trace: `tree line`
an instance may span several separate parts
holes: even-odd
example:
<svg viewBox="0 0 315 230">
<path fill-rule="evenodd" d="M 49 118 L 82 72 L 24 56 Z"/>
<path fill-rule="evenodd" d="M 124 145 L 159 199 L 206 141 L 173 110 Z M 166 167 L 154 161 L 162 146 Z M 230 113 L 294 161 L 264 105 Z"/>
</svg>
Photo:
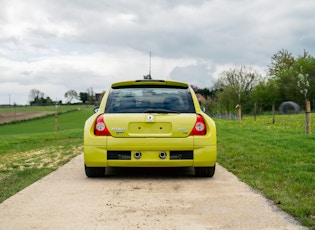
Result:
<svg viewBox="0 0 315 230">
<path fill-rule="evenodd" d="M 64 95 L 67 104 L 72 104 L 74 100 L 79 101 L 84 104 L 88 103 L 90 104 L 94 104 L 98 102 L 104 93 L 98 94 L 99 93 L 94 93 L 93 88 L 88 88 L 86 92 L 78 92 L 74 90 L 68 90 Z M 33 89 L 30 91 L 29 98 L 29 102 L 31 106 L 44 106 L 49 105 L 62 104 L 62 100 L 52 100 L 49 96 L 45 97 L 45 94 L 37 89 Z"/>
<path fill-rule="evenodd" d="M 240 66 L 231 68 L 220 73 L 218 79 L 212 87 L 200 88 L 193 86 L 194 90 L 205 98 L 203 103 L 208 113 L 214 115 L 218 113 L 223 114 L 234 114 L 241 109 L 242 113 L 258 113 L 268 111 L 274 111 L 283 101 L 293 101 L 305 109 L 305 100 L 310 100 L 313 108 L 315 101 L 315 58 L 305 50 L 302 54 L 295 57 L 287 49 L 282 49 L 274 54 L 272 58 L 265 77 L 251 66 Z M 75 99 L 85 103 L 96 104 L 103 94 L 95 94 L 92 88 L 88 88 L 86 92 L 77 92 L 74 90 L 70 90 L 65 93 L 66 103 L 72 103 Z M 58 103 L 62 103 L 62 101 L 57 102 L 48 97 L 45 97 L 43 93 L 36 89 L 30 91 L 30 105 L 50 105 Z"/>
<path fill-rule="evenodd" d="M 212 114 L 220 113 L 227 114 L 235 114 L 238 109 L 242 108 L 243 113 L 257 113 L 267 111 L 274 111 L 283 101 L 293 101 L 305 109 L 305 101 L 310 99 L 314 108 L 315 92 L 315 58 L 304 50 L 303 54 L 294 57 L 289 51 L 282 49 L 273 55 L 267 72 L 264 77 L 251 66 L 243 66 L 231 68 L 222 72 L 212 88 L 197 89 L 196 92 L 201 94 L 206 99 L 204 103 L 208 112 Z"/>
</svg>

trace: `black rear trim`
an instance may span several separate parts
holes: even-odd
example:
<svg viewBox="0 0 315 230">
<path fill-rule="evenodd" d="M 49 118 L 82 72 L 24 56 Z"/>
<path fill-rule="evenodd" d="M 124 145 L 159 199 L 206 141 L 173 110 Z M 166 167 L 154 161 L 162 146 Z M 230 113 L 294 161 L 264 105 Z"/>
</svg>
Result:
<svg viewBox="0 0 315 230">
<path fill-rule="evenodd" d="M 147 84 L 149 85 L 142 84 L 144 85 L 138 84 L 134 84 L 136 85 L 128 85 L 116 86 L 112 86 L 112 89 L 117 89 L 140 88 L 166 88 L 183 89 L 188 89 L 188 86 L 169 85 L 151 85 Z M 150 82 L 153 80 L 147 80 L 149 81 L 145 81 L 146 82 Z M 143 82 L 144 82 L 144 81 L 140 81 Z M 164 81 L 159 81 L 162 82 Z"/>
<path fill-rule="evenodd" d="M 165 80 L 157 80 L 149 79 L 145 79 L 143 80 L 137 80 L 134 82 L 165 82 Z"/>
<path fill-rule="evenodd" d="M 107 151 L 107 160 L 131 160 L 131 151 Z"/>
<path fill-rule="evenodd" d="M 193 154 L 194 156 L 193 151 L 187 150 L 189 151 L 170 151 L 170 160 L 182 160 L 191 159 L 195 158 L 193 156 Z"/>
</svg>

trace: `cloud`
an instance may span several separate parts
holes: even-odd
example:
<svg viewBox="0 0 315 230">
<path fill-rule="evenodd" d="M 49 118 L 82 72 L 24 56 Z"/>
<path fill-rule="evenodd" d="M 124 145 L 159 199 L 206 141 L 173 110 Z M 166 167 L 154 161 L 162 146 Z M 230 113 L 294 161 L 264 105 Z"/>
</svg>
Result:
<svg viewBox="0 0 315 230">
<path fill-rule="evenodd" d="M 212 75 L 213 73 L 211 69 L 212 67 L 208 65 L 205 63 L 198 63 L 190 65 L 181 67 L 178 66 L 173 69 L 170 73 L 170 78 L 174 80 L 187 82 L 191 85 L 196 85 L 202 87 L 210 87 L 212 84 L 216 79 Z"/>
<path fill-rule="evenodd" d="M 305 50 L 314 55 L 315 25 L 315 2 L 306 0 L 297 1 L 291 0 L 259 0 L 255 1 L 245 0 L 236 1 L 230 0 L 181 0 L 142 1 L 138 0 L 97 1 L 37 0 L 22 1 L 16 0 L 1 0 L 0 21 L 0 104 L 7 104 L 8 95 L 19 95 L 17 103 L 25 103 L 29 89 L 36 87 L 52 98 L 63 97 L 65 90 L 83 91 L 91 87 L 96 91 L 104 91 L 113 81 L 137 79 L 149 73 L 149 52 L 152 52 L 151 69 L 153 77 L 165 79 L 183 80 L 201 87 L 210 86 L 224 68 L 242 65 L 251 65 L 263 72 L 267 67 L 273 54 L 282 49 L 286 49 L 298 56 Z M 54 89 L 50 92 L 49 85 Z"/>
<path fill-rule="evenodd" d="M 145 54 L 131 50 L 125 51 L 110 53 L 94 53 L 87 55 L 70 55 L 46 57 L 37 59 L 31 62 L 5 61 L 1 62 L 0 67 L 2 70 L 6 69 L 4 77 L 0 77 L 2 82 L 0 87 L 3 104 L 7 104 L 7 95 L 28 95 L 31 89 L 37 89 L 53 99 L 57 98 L 64 101 L 63 95 L 67 90 L 75 90 L 79 92 L 85 92 L 89 88 L 93 88 L 95 92 L 102 92 L 108 88 L 112 82 L 136 79 L 142 79 L 144 75 L 148 74 L 150 70 L 150 63 L 149 54 Z M 151 57 L 151 73 L 154 78 L 167 79 L 169 74 L 174 66 L 179 65 L 187 65 L 191 60 L 165 59 Z M 20 99 L 17 103 L 27 104 L 28 100 L 25 96 L 21 102 Z"/>
</svg>

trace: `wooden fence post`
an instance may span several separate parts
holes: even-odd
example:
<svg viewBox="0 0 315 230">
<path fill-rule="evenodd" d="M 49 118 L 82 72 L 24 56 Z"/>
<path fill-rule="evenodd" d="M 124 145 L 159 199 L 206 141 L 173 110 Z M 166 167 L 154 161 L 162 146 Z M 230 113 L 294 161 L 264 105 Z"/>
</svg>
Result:
<svg viewBox="0 0 315 230">
<path fill-rule="evenodd" d="M 238 123 L 241 123 L 242 117 L 242 111 L 241 106 L 239 103 L 238 110 Z"/>
<path fill-rule="evenodd" d="M 58 132 L 59 131 L 59 127 L 58 114 L 59 106 L 56 98 L 56 102 L 55 109 L 56 107 L 55 116 L 55 131 Z"/>
<path fill-rule="evenodd" d="M 311 134 L 311 121 L 310 114 L 311 110 L 310 101 L 308 100 L 306 100 L 306 107 L 305 114 L 306 130 L 306 134 Z"/>
</svg>

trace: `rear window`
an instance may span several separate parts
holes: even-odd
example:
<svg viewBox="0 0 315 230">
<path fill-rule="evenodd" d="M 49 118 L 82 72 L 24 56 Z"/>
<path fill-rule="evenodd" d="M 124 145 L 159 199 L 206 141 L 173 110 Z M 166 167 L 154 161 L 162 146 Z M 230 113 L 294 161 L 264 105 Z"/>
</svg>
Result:
<svg viewBox="0 0 315 230">
<path fill-rule="evenodd" d="M 127 88 L 129 87 L 111 89 L 106 105 L 105 113 L 143 113 L 147 112 L 170 113 L 195 113 L 195 110 L 190 92 L 188 88 L 175 88 L 155 86 L 151 87 L 137 87 Z"/>
</svg>

